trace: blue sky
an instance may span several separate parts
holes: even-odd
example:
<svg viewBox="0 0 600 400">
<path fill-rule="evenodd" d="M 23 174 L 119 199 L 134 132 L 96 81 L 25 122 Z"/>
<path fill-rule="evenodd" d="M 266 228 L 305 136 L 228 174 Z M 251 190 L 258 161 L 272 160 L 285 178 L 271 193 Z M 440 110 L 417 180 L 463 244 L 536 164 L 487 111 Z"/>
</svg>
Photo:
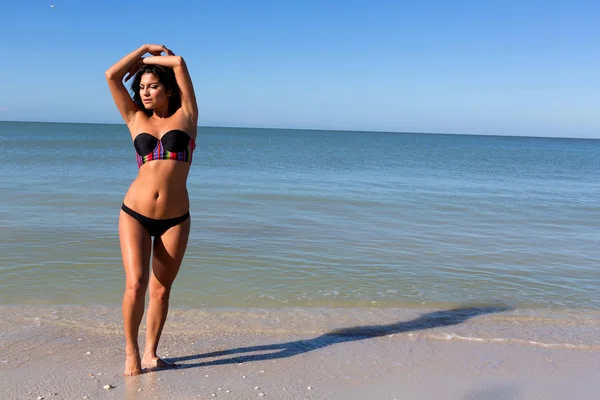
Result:
<svg viewBox="0 0 600 400">
<path fill-rule="evenodd" d="M 588 1 L 357 1 L 260 1 L 167 1 L 1 0 L 0 27 L 2 94 L 0 98 L 0 120 L 122 123 L 104 80 L 104 71 L 125 54 L 144 43 L 164 44 L 186 59 L 196 90 L 200 111 L 200 126 L 240 126 L 356 130 L 579 137 L 600 138 L 600 2 Z"/>
</svg>

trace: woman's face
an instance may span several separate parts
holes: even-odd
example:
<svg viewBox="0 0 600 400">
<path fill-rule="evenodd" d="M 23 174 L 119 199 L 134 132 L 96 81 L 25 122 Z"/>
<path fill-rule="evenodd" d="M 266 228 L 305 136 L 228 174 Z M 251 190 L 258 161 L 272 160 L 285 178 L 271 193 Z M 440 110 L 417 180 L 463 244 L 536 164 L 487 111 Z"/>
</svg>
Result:
<svg viewBox="0 0 600 400">
<path fill-rule="evenodd" d="M 144 73 L 141 78 L 139 95 L 146 109 L 152 109 L 168 107 L 169 103 L 169 93 L 167 93 L 165 86 L 161 83 L 156 75 L 152 73 Z"/>
</svg>

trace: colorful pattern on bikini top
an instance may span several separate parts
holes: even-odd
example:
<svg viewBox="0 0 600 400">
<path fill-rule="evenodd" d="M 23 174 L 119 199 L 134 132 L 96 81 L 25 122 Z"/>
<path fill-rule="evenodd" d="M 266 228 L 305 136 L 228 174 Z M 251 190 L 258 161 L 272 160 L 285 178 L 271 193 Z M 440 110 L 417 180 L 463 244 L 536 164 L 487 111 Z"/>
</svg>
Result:
<svg viewBox="0 0 600 400">
<path fill-rule="evenodd" d="M 184 131 L 178 130 L 171 130 L 165 134 L 159 139 L 147 133 L 139 133 L 134 140 L 134 146 L 136 150 L 136 157 L 139 168 L 147 162 L 155 160 L 176 160 L 191 163 L 193 152 L 196 146 L 195 140 L 189 137 Z"/>
</svg>

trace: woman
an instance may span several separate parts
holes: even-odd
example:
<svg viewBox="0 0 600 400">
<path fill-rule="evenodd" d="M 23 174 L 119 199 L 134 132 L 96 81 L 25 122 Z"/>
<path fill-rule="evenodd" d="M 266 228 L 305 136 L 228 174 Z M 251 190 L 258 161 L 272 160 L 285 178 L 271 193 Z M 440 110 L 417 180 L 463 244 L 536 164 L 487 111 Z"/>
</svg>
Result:
<svg viewBox="0 0 600 400">
<path fill-rule="evenodd" d="M 140 172 L 125 195 L 119 218 L 119 232 L 121 249 L 126 278 L 126 284 L 122 307 L 126 342 L 125 376 L 142 374 L 142 368 L 162 368 L 175 366 L 158 357 L 156 351 L 168 310 L 170 291 L 185 253 L 190 229 L 189 202 L 186 184 L 196 140 L 198 112 L 193 86 L 184 60 L 162 45 L 144 45 L 123 58 L 107 70 L 105 74 L 112 96 L 131 133 Z M 143 357 L 139 357 L 138 332 L 144 312 L 146 291 L 149 285 L 150 291 L 147 318 L 146 342 Z M 131 85 L 133 100 L 122 82 L 134 77 Z M 150 274 L 150 260 L 153 268 Z"/>
</svg>

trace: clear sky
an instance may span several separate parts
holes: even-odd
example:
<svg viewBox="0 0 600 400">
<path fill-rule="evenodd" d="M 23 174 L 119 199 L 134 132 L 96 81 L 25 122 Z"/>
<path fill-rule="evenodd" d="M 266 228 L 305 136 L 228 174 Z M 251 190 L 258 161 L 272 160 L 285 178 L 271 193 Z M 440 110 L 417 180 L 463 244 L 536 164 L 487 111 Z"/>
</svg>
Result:
<svg viewBox="0 0 600 400">
<path fill-rule="evenodd" d="M 202 126 L 243 126 L 264 127 L 578 137 L 600 137 L 600 1 L 479 0 L 475 1 L 285 0 L 272 1 L 200 0 L 96 0 L 0 0 L 0 120 L 122 123 L 104 80 L 104 71 L 117 60 L 143 43 L 164 44 L 186 60 L 196 89 Z"/>
</svg>

